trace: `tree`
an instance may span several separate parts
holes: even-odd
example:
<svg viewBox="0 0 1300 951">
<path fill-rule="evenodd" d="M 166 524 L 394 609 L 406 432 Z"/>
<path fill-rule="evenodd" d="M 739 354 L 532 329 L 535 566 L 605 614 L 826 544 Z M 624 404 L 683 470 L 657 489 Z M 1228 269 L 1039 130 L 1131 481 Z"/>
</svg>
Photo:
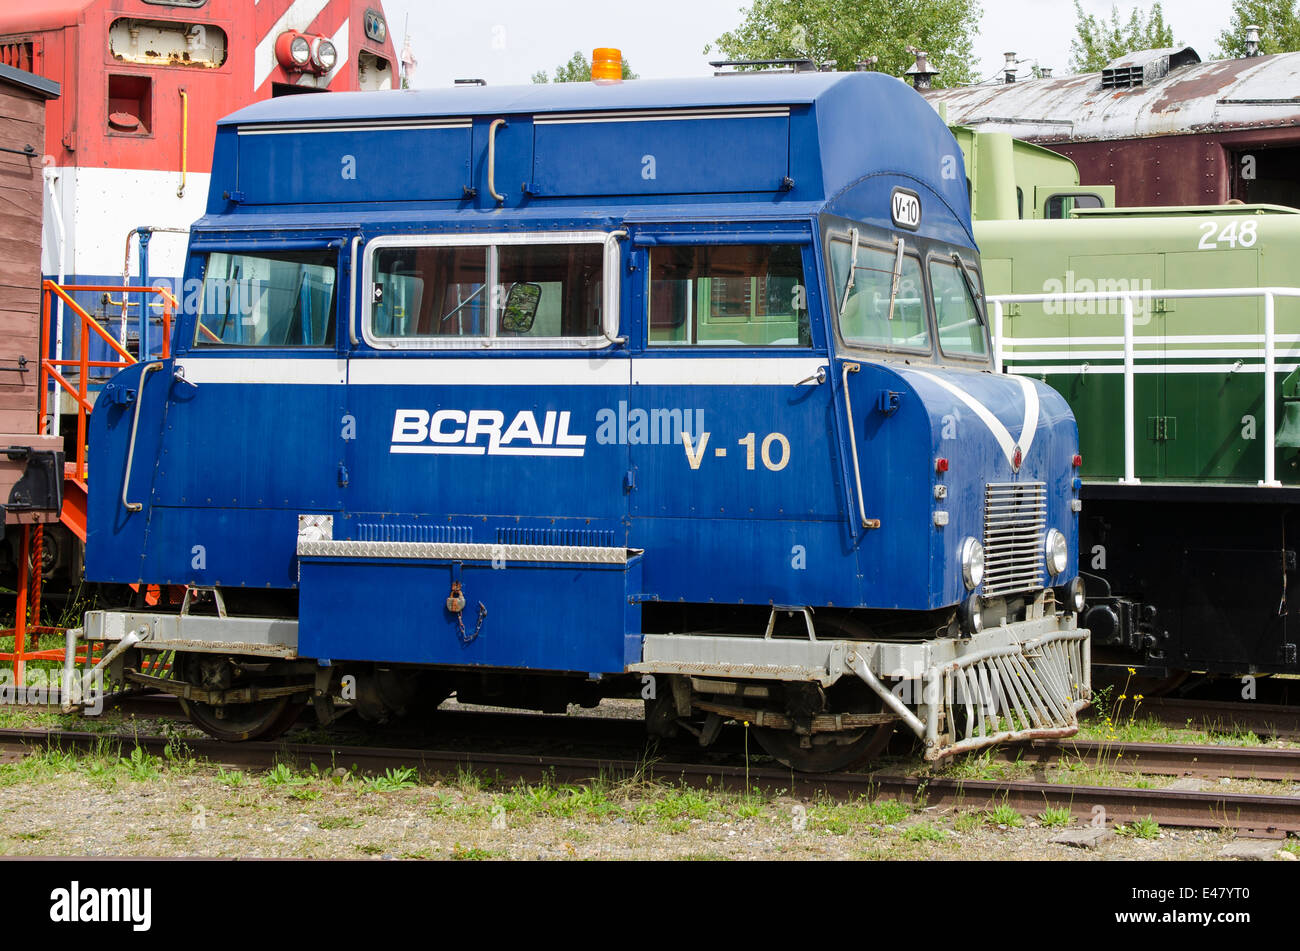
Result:
<svg viewBox="0 0 1300 951">
<path fill-rule="evenodd" d="M 1122 22 L 1117 5 L 1113 5 L 1109 20 L 1084 13 L 1080 1 L 1075 0 L 1077 38 L 1071 42 L 1071 69 L 1076 72 L 1098 72 L 1113 60 L 1135 51 L 1176 46 L 1172 27 L 1165 22 L 1161 2 L 1155 2 L 1146 16 L 1142 15 L 1138 7 L 1134 7 L 1127 22 Z"/>
<path fill-rule="evenodd" d="M 740 25 L 704 48 L 705 55 L 715 48 L 730 60 L 811 58 L 821 65 L 834 61 L 837 70 L 852 71 L 858 61 L 877 56 L 876 69 L 901 77 L 915 60 L 908 47 L 927 51 L 930 63 L 939 73 L 935 86 L 973 82 L 973 39 L 981 14 L 978 0 L 754 0 Z"/>
<path fill-rule="evenodd" d="M 1219 34 L 1220 51 L 1218 55 L 1225 58 L 1239 58 L 1246 55 L 1246 27 L 1253 24 L 1260 27 L 1260 54 L 1270 54 L 1300 50 L 1300 14 L 1297 10 L 1295 0 L 1233 0 L 1233 12 L 1229 27 Z"/>
<path fill-rule="evenodd" d="M 579 51 L 574 53 L 570 60 L 555 69 L 553 81 L 557 83 L 578 82 L 590 82 L 592 78 L 592 71 L 591 62 Z M 622 79 L 629 80 L 640 78 L 630 69 L 627 59 L 622 59 Z M 531 76 L 531 81 L 536 84 L 551 82 L 544 70 L 539 70 Z"/>
</svg>

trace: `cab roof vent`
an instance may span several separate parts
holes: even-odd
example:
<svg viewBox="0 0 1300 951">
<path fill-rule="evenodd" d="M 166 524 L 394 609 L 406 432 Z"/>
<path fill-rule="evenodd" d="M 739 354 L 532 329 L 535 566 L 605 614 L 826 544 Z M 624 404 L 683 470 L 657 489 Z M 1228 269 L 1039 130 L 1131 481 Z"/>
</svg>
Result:
<svg viewBox="0 0 1300 951">
<path fill-rule="evenodd" d="M 1147 50 L 1130 53 L 1111 62 L 1102 70 L 1101 89 L 1125 89 L 1154 85 L 1171 72 L 1180 68 L 1202 62 L 1200 57 L 1192 47 Z"/>
</svg>

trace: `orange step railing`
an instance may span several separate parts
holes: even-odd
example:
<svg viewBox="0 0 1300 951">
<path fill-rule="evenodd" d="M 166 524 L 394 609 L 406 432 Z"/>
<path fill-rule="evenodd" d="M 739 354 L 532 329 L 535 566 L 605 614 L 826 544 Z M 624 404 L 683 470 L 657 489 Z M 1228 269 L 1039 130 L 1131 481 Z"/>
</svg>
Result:
<svg viewBox="0 0 1300 951">
<path fill-rule="evenodd" d="M 76 462 L 65 467 L 65 498 L 60 520 L 84 542 L 86 534 L 85 488 L 87 481 L 87 418 L 94 408 L 89 398 L 89 375 L 91 368 L 124 368 L 138 361 L 70 295 L 79 292 L 102 293 L 128 293 L 155 294 L 161 298 L 163 329 L 161 358 L 169 358 L 173 311 L 180 304 L 166 288 L 89 285 L 63 285 L 47 280 L 42 284 L 42 319 L 40 341 L 40 368 L 38 387 L 37 432 L 45 432 L 51 381 L 73 397 L 77 407 Z M 39 636 L 47 634 L 63 634 L 65 629 L 41 625 L 41 595 L 43 567 L 43 525 L 23 524 L 20 546 L 14 628 L 0 631 L 0 637 L 13 636 L 13 650 L 0 653 L 0 662 L 12 662 L 17 686 L 24 684 L 26 662 L 36 660 L 63 660 L 65 648 L 39 650 Z M 58 297 L 80 320 L 80 354 L 78 360 L 48 357 L 53 298 Z M 88 357 L 91 333 L 100 337 L 121 359 L 95 362 Z M 75 385 L 61 372 L 69 367 L 78 367 L 79 375 Z M 77 662 L 85 663 L 84 654 Z"/>
</svg>

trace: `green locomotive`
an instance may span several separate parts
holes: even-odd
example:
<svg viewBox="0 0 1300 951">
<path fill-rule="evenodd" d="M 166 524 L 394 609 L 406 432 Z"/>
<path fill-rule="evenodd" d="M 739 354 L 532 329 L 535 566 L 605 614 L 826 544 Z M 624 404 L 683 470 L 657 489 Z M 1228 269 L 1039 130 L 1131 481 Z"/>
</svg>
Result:
<svg viewBox="0 0 1300 951">
<path fill-rule="evenodd" d="M 1065 396 L 1078 419 L 1082 460 L 1081 564 L 1090 588 L 1084 623 L 1093 633 L 1095 662 L 1144 667 L 1147 675 L 1162 676 L 1190 670 L 1224 674 L 1299 673 L 1300 584 L 1296 555 L 1300 543 L 1300 296 L 1287 296 L 1300 252 L 1300 211 L 1279 206 L 1245 205 L 1115 209 L 1113 189 L 1082 186 L 1071 160 L 1004 135 L 957 130 L 967 164 L 991 316 L 1004 372 L 1039 377 Z M 1124 297 L 1132 300 L 1132 332 L 1126 348 Z M 1288 587 L 1297 587 L 1297 609 L 1290 609 Z"/>
</svg>

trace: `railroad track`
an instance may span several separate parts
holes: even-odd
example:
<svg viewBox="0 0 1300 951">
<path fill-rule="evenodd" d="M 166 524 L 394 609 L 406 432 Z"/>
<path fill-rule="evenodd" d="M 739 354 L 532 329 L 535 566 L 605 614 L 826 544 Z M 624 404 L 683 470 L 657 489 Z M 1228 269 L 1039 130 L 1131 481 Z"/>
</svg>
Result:
<svg viewBox="0 0 1300 951">
<path fill-rule="evenodd" d="M 1189 727 L 1214 732 L 1253 732 L 1262 737 L 1290 740 L 1300 740 L 1300 706 L 1258 703 L 1251 701 L 1226 701 L 1157 697 L 1142 700 L 1136 709 L 1137 719 L 1152 717 L 1171 727 Z M 1120 715 L 1127 716 L 1127 708 L 1123 708 Z"/>
<path fill-rule="evenodd" d="M 494 775 L 502 783 L 547 781 L 581 783 L 600 777 L 628 777 L 739 791 L 756 788 L 803 797 L 827 796 L 843 800 L 884 797 L 921 801 L 932 807 L 986 808 L 1004 803 L 1030 816 L 1050 807 L 1065 808 L 1085 822 L 1093 822 L 1100 811 L 1108 823 L 1126 823 L 1149 815 L 1165 827 L 1224 828 L 1248 835 L 1277 837 L 1300 832 L 1300 796 L 1266 795 L 1209 791 L 1066 785 L 1052 782 L 971 780 L 887 772 L 802 775 L 783 769 L 700 762 L 676 762 L 621 756 L 576 757 L 510 752 L 352 746 L 274 742 L 225 743 L 208 739 L 183 740 L 190 753 L 227 766 L 262 770 L 280 761 L 373 773 L 412 766 L 428 777 L 467 769 Z M 175 738 L 37 730 L 0 730 L 0 755 L 14 756 L 52 745 L 65 749 L 94 750 L 111 741 L 160 755 Z M 1252 748 L 1236 751 L 1264 765 L 1263 751 Z M 1032 755 L 1036 746 L 1019 748 Z"/>
<path fill-rule="evenodd" d="M 1070 738 L 1057 741 L 1038 741 L 995 748 L 993 758 L 1003 762 L 1022 762 L 1045 769 L 1059 765 L 1064 760 L 1069 764 L 1101 767 L 1114 772 L 1210 778 L 1247 779 L 1300 782 L 1300 749 L 1282 749 L 1263 747 L 1234 747 L 1197 744 L 1099 742 Z"/>
</svg>

